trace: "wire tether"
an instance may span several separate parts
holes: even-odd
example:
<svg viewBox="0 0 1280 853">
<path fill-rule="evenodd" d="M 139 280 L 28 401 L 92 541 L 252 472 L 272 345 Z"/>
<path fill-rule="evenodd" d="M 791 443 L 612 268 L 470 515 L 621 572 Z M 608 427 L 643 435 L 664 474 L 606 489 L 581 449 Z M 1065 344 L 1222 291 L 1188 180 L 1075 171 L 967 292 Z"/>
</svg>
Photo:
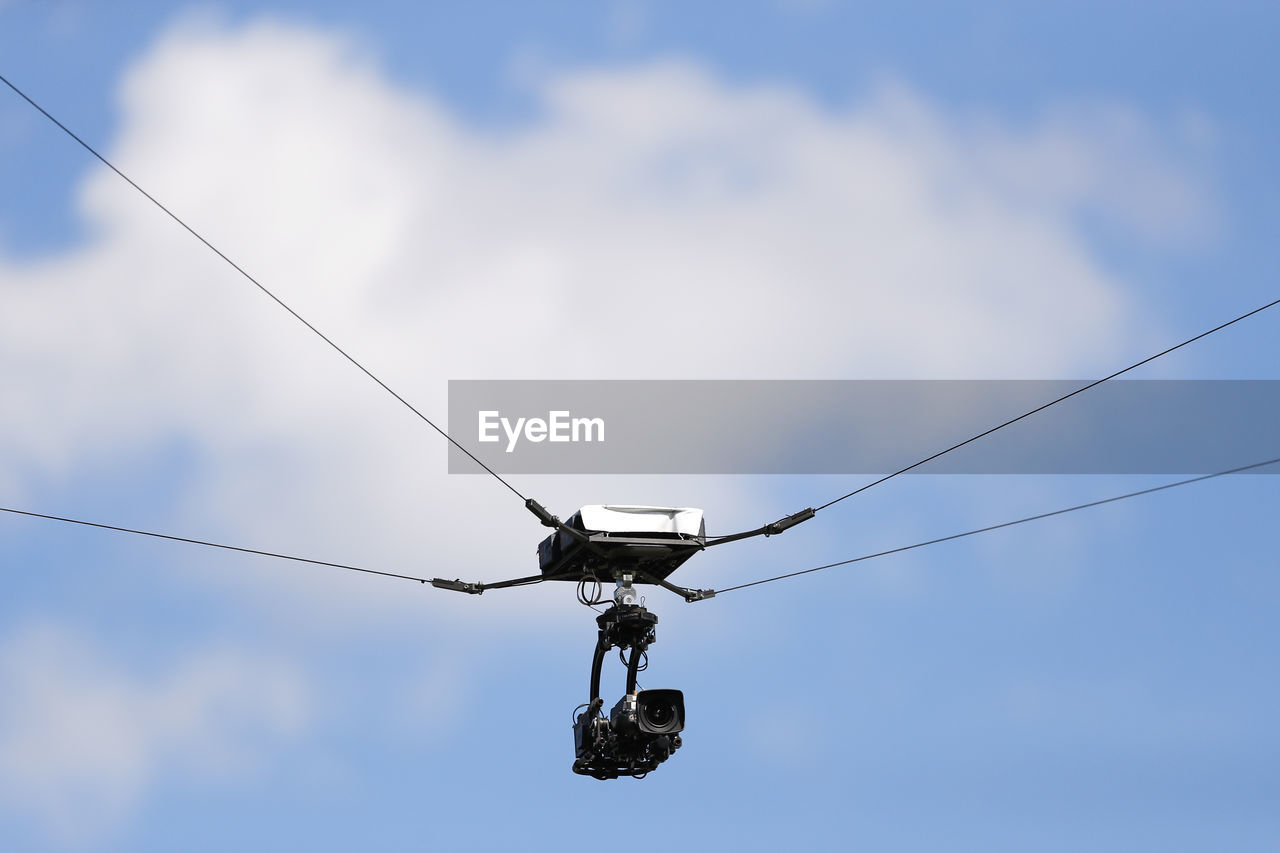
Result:
<svg viewBox="0 0 1280 853">
<path fill-rule="evenodd" d="M 265 286 L 107 159 L 95 149 L 4 76 L 0 74 L 0 80 L 77 143 L 204 245 L 272 300 L 388 393 L 482 468 L 523 501 L 528 500 L 524 495 L 393 389 Z"/>
</svg>

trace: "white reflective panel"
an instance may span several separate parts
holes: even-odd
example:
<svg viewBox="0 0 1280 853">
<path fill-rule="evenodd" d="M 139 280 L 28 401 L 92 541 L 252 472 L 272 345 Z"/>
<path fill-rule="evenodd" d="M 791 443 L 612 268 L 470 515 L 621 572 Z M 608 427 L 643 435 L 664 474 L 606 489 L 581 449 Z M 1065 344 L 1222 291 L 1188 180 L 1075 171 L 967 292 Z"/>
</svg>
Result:
<svg viewBox="0 0 1280 853">
<path fill-rule="evenodd" d="M 579 512 L 584 530 L 625 533 L 677 533 L 692 536 L 704 536 L 703 510 L 695 508 L 681 508 L 617 505 L 589 505 L 581 508 Z"/>
</svg>

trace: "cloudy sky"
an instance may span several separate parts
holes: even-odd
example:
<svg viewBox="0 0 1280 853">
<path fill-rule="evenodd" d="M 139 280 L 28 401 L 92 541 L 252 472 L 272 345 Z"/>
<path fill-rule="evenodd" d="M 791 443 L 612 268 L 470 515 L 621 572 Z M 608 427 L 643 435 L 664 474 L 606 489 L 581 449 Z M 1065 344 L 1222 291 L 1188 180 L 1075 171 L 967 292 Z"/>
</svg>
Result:
<svg viewBox="0 0 1280 853">
<path fill-rule="evenodd" d="M 443 422 L 449 379 L 1095 378 L 1275 298 L 1280 126 L 1270 95 L 1278 17 L 1261 4 L 977 3 L 913 6 L 816 0 L 745 3 L 536 3 L 138 2 L 0 1 L 0 71 L 423 411 Z M 1280 795 L 1274 539 L 1280 482 L 1257 476 L 1232 478 L 696 603 L 649 593 L 661 621 L 645 686 L 684 688 L 690 714 L 684 749 L 647 780 L 604 783 L 571 775 L 570 711 L 585 699 L 595 617 L 562 584 L 465 597 L 407 583 L 18 518 L 0 517 L 0 837 L 17 850 L 557 848 L 630 837 L 679 849 L 731 843 L 742 849 L 1275 849 Z M 491 580 L 534 572 L 540 528 L 510 492 L 486 477 L 446 474 L 445 442 L 7 89 L 0 109 L 0 505 L 413 574 Z M 789 534 L 700 554 L 675 579 L 717 588 L 1158 484 L 1167 478 L 907 476 L 838 505 Z M 588 502 L 701 506 L 713 532 L 752 527 L 860 486 L 848 477 L 520 477 L 513 484 L 563 515 Z M 1144 369 L 1143 377 L 1280 379 L 1276 318 L 1267 312 Z"/>
</svg>

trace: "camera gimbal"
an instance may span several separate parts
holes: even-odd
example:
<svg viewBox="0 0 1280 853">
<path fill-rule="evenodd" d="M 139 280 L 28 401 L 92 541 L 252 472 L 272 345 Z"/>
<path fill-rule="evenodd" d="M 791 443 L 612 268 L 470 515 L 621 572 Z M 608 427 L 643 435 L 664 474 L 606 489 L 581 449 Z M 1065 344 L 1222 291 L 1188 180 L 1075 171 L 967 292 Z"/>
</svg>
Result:
<svg viewBox="0 0 1280 853">
<path fill-rule="evenodd" d="M 600 779 L 612 779 L 621 776 L 643 777 L 668 758 L 680 747 L 685 714 L 682 693 L 677 690 L 637 690 L 637 674 L 647 663 L 647 649 L 656 639 L 657 616 L 636 602 L 632 574 L 619 574 L 612 606 L 597 617 L 599 633 L 593 656 L 590 685 L 590 701 L 574 721 L 575 751 L 574 772 Z M 625 694 L 606 718 L 601 712 L 600 682 L 604 657 L 616 646 L 627 666 Z"/>
<path fill-rule="evenodd" d="M 637 675 L 647 664 L 647 648 L 654 642 L 657 617 L 638 602 L 633 582 L 660 586 L 691 602 L 712 598 L 716 591 L 681 587 L 667 577 L 697 553 L 709 547 L 754 537 L 777 535 L 815 515 L 812 507 L 755 529 L 724 536 L 707 537 L 700 509 L 620 505 L 587 505 L 563 522 L 530 498 L 525 505 L 546 526 L 555 530 L 538 544 L 540 574 L 494 582 L 474 583 L 435 577 L 432 586 L 478 596 L 486 590 L 528 585 L 550 580 L 578 582 L 580 603 L 598 606 L 600 578 L 613 578 L 617 584 L 611 606 L 597 617 L 599 632 L 592 664 L 589 702 L 579 707 L 574 720 L 575 754 L 573 772 L 599 779 L 645 776 L 679 749 L 685 722 L 683 695 L 679 690 L 637 690 Z M 599 689 L 604 656 L 617 647 L 627 668 L 626 693 L 605 717 Z M 590 596 L 584 593 L 589 584 L 596 589 Z"/>
</svg>

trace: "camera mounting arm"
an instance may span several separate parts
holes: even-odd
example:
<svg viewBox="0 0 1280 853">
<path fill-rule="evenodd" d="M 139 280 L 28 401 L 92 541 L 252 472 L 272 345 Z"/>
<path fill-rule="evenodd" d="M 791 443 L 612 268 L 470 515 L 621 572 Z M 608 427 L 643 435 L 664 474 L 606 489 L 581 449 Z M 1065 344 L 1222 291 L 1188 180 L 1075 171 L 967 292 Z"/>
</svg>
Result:
<svg viewBox="0 0 1280 853">
<path fill-rule="evenodd" d="M 793 527 L 814 517 L 818 511 L 812 508 L 807 508 L 776 521 L 748 531 L 708 539 L 703 547 L 710 547 L 762 535 L 767 537 L 780 534 Z M 663 578 L 659 578 L 637 573 L 637 578 L 659 585 L 681 596 L 689 603 L 714 598 L 717 592 L 713 589 L 692 589 L 679 586 Z"/>
<path fill-rule="evenodd" d="M 689 602 L 693 602 L 708 599 L 715 596 L 715 589 L 692 589 L 677 585 L 664 578 L 654 577 L 638 570 L 635 574 L 636 579 L 641 581 L 655 584 L 679 595 Z"/>
<path fill-rule="evenodd" d="M 534 575 L 525 577 L 489 583 L 478 582 L 474 583 L 461 581 L 457 579 L 451 580 L 439 578 L 430 579 L 431 585 L 436 588 L 456 591 L 480 596 L 485 590 L 530 585 L 542 582 L 545 578 L 541 575 Z"/>
<path fill-rule="evenodd" d="M 710 539 L 706 543 L 706 547 L 718 545 L 762 535 L 766 537 L 783 533 L 788 529 L 812 518 L 816 515 L 816 510 L 812 508 L 808 508 L 756 529 Z"/>
<path fill-rule="evenodd" d="M 534 499 L 530 498 L 525 501 L 526 508 L 537 517 L 544 526 L 560 530 L 582 543 L 586 543 L 589 538 L 587 534 L 569 526 L 553 515 L 544 507 Z"/>
<path fill-rule="evenodd" d="M 434 578 L 429 581 L 434 588 L 450 590 L 468 594 L 479 595 L 488 590 L 535 584 L 545 580 L 545 576 L 541 574 L 490 583 L 476 582 L 464 582 L 458 579 L 451 580 L 440 578 Z M 586 543 L 590 540 L 587 534 L 565 524 L 534 499 L 530 498 L 525 501 L 526 507 L 539 519 L 544 526 L 563 531 L 578 542 Z"/>
<path fill-rule="evenodd" d="M 490 583 L 478 582 L 464 582 L 458 579 L 431 578 L 429 582 L 436 588 L 476 595 L 481 595 L 485 590 L 507 588 L 537 584 L 546 579 L 543 575 L 536 575 Z M 637 570 L 634 577 L 641 581 L 656 584 L 679 595 L 690 603 L 715 597 L 715 590 L 693 589 L 682 587 L 662 578 L 653 577 Z"/>
</svg>

